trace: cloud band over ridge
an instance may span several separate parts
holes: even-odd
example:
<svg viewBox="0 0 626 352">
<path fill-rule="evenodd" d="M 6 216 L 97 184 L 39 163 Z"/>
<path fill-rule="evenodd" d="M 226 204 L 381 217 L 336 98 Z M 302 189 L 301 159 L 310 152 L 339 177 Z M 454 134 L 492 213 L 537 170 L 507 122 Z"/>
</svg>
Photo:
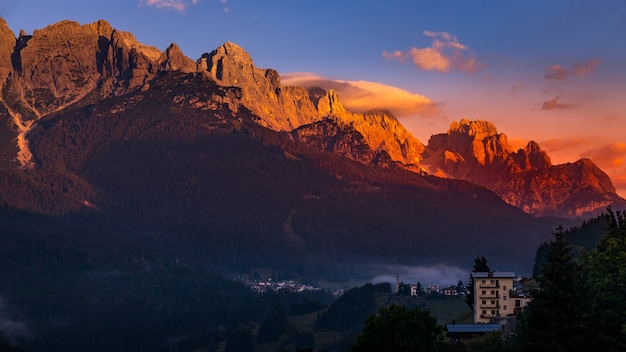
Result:
<svg viewBox="0 0 626 352">
<path fill-rule="evenodd" d="M 300 73 L 281 74 L 281 81 L 283 86 L 302 86 L 306 88 L 316 87 L 320 87 L 326 90 L 333 90 L 339 93 L 342 102 L 345 107 L 356 112 L 364 112 L 370 110 L 387 110 L 399 117 L 408 117 L 418 115 L 424 117 L 432 116 L 438 113 L 440 109 L 439 104 L 426 97 L 419 94 L 412 93 L 396 87 L 385 85 L 381 83 L 366 81 L 352 81 L 336 80 L 325 78 L 313 73 L 300 72 Z"/>
</svg>

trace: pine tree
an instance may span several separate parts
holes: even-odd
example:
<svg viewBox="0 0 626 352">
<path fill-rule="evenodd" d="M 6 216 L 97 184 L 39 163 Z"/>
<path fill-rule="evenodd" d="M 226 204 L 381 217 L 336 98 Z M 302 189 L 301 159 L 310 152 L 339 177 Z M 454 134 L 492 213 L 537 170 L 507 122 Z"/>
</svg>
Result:
<svg viewBox="0 0 626 352">
<path fill-rule="evenodd" d="M 605 235 L 600 241 L 589 257 L 589 272 L 588 279 L 591 290 L 593 321 L 590 325 L 594 330 L 590 337 L 593 339 L 594 346 L 600 349 L 608 351 L 626 351 L 626 302 L 624 298 L 626 293 L 626 213 L 620 211 L 614 212 L 608 207 L 607 224 L 607 230 Z"/>
<path fill-rule="evenodd" d="M 473 267 L 472 272 L 489 272 L 490 268 L 484 255 L 483 256 L 475 258 Z M 467 287 L 467 294 L 465 298 L 465 301 L 470 308 L 473 313 L 474 309 L 474 285 L 473 278 L 470 274 L 470 276 Z"/>
<path fill-rule="evenodd" d="M 587 292 L 581 263 L 575 258 L 572 247 L 564 239 L 563 227 L 559 226 L 554 234 L 555 240 L 551 242 L 547 255 L 547 260 L 542 270 L 542 275 L 538 278 L 539 288 L 524 311 L 519 328 L 522 342 L 525 350 L 534 352 L 549 351 L 585 351 L 592 350 L 588 344 L 587 306 L 585 304 L 588 300 Z"/>
</svg>

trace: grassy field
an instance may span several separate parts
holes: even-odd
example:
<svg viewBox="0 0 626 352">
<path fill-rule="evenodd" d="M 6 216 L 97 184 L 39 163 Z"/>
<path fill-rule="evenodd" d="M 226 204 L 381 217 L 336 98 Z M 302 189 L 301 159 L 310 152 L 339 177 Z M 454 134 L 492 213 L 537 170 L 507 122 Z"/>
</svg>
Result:
<svg viewBox="0 0 626 352">
<path fill-rule="evenodd" d="M 409 308 L 418 307 L 423 310 L 429 311 L 437 320 L 439 324 L 445 324 L 454 320 L 458 323 L 473 323 L 473 317 L 471 311 L 464 300 L 464 296 L 420 296 L 416 297 L 387 295 L 379 294 L 376 298 L 377 306 L 380 307 L 394 304 Z"/>
</svg>

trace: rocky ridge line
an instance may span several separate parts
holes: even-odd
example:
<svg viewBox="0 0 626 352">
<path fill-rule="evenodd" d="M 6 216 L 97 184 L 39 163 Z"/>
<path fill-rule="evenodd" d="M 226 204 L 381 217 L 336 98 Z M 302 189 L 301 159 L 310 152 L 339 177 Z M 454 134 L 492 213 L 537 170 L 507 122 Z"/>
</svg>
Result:
<svg viewBox="0 0 626 352">
<path fill-rule="evenodd" d="M 432 136 L 425 150 L 423 165 L 430 173 L 444 177 L 463 179 L 483 186 L 495 192 L 506 202 L 536 216 L 550 216 L 579 217 L 600 212 L 612 204 L 625 202 L 618 195 L 608 176 L 588 159 L 582 159 L 576 162 L 553 166 L 547 154 L 536 142 L 531 141 L 525 147 L 515 151 L 509 143 L 505 134 L 499 133 L 494 125 L 487 121 L 479 121 L 462 120 L 452 123 L 447 133 Z"/>
</svg>

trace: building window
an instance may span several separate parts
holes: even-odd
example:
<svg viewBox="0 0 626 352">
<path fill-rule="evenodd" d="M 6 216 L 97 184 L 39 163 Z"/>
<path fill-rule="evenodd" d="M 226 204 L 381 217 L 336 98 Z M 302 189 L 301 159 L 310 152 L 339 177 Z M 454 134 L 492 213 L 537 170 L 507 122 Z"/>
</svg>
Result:
<svg viewBox="0 0 626 352">
<path fill-rule="evenodd" d="M 491 300 L 491 303 L 492 305 L 496 303 L 495 302 L 494 300 Z"/>
<path fill-rule="evenodd" d="M 486 290 L 482 290 L 482 293 L 483 295 L 486 294 Z"/>
<path fill-rule="evenodd" d="M 521 306 L 521 300 L 515 300 L 515 306 L 516 308 L 520 308 Z"/>
<path fill-rule="evenodd" d="M 496 310 L 492 310 L 491 313 L 493 315 L 497 314 L 496 313 Z"/>
<path fill-rule="evenodd" d="M 505 292 L 507 288 L 506 284 L 504 287 L 503 285 L 503 289 Z"/>
<path fill-rule="evenodd" d="M 485 305 L 486 304 L 486 300 L 482 300 L 482 304 Z"/>
<path fill-rule="evenodd" d="M 486 314 L 486 310 L 482 310 L 482 313 L 483 315 Z"/>
<path fill-rule="evenodd" d="M 496 280 L 496 285 L 499 285 L 499 280 Z"/>
<path fill-rule="evenodd" d="M 507 306 L 505 306 L 507 305 L 503 306 L 503 308 L 506 312 L 507 309 Z"/>
<path fill-rule="evenodd" d="M 503 299 L 504 300 L 508 299 L 507 298 L 504 294 Z"/>
</svg>

